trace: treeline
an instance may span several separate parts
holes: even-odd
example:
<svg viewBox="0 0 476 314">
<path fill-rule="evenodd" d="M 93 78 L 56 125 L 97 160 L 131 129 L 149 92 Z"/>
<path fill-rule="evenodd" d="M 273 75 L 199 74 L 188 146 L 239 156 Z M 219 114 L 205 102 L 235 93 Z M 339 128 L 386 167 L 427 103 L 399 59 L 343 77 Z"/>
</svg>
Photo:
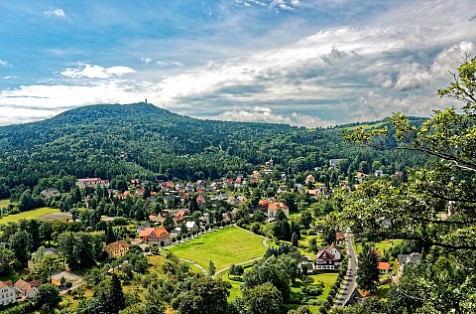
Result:
<svg viewBox="0 0 476 314">
<path fill-rule="evenodd" d="M 9 197 L 13 188 L 22 184 L 32 188 L 42 180 L 58 174 L 79 177 L 99 177 L 110 180 L 119 175 L 152 179 L 203 179 L 234 175 L 238 172 L 249 173 L 259 165 L 271 159 L 281 166 L 281 170 L 289 174 L 294 174 L 317 167 L 328 165 L 328 160 L 334 158 L 346 158 L 355 166 L 343 168 L 345 172 L 354 169 L 364 160 L 370 166 L 376 160 L 391 171 L 422 163 L 421 158 L 401 152 L 373 151 L 345 144 L 341 136 L 341 129 L 308 129 L 279 124 L 246 123 L 203 120 L 177 115 L 149 104 L 140 103 L 131 105 L 100 105 L 83 107 L 66 112 L 48 120 L 26 124 L 0 127 L 0 198 Z"/>
</svg>

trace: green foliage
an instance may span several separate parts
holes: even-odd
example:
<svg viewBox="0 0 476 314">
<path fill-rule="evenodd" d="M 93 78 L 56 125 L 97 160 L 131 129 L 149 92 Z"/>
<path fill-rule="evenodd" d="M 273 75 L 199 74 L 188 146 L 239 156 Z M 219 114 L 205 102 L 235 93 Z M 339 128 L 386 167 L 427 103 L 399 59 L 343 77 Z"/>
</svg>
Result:
<svg viewBox="0 0 476 314">
<path fill-rule="evenodd" d="M 38 287 L 37 295 L 36 293 L 34 300 L 37 307 L 40 307 L 40 312 L 46 314 L 52 312 L 54 308 L 61 299 L 59 293 L 59 289 L 55 286 L 49 283 L 45 283 Z"/>
<path fill-rule="evenodd" d="M 243 296 L 249 314 L 272 314 L 279 313 L 281 308 L 283 304 L 283 298 L 280 291 L 272 284 L 269 282 L 265 283 L 243 291 Z"/>
<path fill-rule="evenodd" d="M 213 262 L 210 259 L 208 267 L 208 272 L 210 276 L 214 276 L 216 271 L 216 268 Z"/>
<path fill-rule="evenodd" d="M 376 292 L 379 280 L 378 257 L 375 252 L 373 248 L 365 245 L 358 257 L 357 282 L 360 289 L 372 292 L 372 293 Z"/>
<path fill-rule="evenodd" d="M 69 266 L 73 270 L 83 270 L 88 269 L 95 265 L 95 261 L 102 252 L 102 236 L 89 234 L 84 232 L 63 232 L 59 238 L 59 246 L 60 250 L 64 255 Z"/>
<path fill-rule="evenodd" d="M 200 277 L 192 283 L 191 289 L 182 300 L 179 307 L 180 313 L 202 313 L 219 314 L 226 313 L 228 308 L 227 299 L 229 295 L 229 283 L 219 280 L 215 280 L 209 277 Z"/>
</svg>

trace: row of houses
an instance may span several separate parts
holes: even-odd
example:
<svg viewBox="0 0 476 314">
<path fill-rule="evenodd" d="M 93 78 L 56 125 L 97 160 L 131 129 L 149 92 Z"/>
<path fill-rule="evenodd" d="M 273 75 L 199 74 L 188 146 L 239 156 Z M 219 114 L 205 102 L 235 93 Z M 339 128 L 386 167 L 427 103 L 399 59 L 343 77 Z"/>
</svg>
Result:
<svg viewBox="0 0 476 314">
<path fill-rule="evenodd" d="M 22 279 L 20 279 L 13 284 L 12 281 L 0 281 L 0 305 L 4 306 L 9 304 L 14 303 L 19 299 L 31 299 L 35 297 L 38 291 L 38 287 L 42 284 L 42 280 L 35 280 L 28 282 Z"/>
</svg>

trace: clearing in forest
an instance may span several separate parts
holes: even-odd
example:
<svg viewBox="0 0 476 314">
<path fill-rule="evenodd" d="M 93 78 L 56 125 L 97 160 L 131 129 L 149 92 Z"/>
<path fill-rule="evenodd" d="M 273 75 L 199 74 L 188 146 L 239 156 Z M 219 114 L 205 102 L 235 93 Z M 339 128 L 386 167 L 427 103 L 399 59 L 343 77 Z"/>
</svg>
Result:
<svg viewBox="0 0 476 314">
<path fill-rule="evenodd" d="M 204 268 L 208 270 L 209 261 L 213 261 L 217 271 L 228 266 L 263 256 L 267 249 L 263 244 L 263 238 L 259 236 L 236 227 L 230 227 L 222 230 L 218 230 L 198 237 L 185 243 L 172 247 L 167 250 L 178 256 L 195 262 Z"/>
</svg>

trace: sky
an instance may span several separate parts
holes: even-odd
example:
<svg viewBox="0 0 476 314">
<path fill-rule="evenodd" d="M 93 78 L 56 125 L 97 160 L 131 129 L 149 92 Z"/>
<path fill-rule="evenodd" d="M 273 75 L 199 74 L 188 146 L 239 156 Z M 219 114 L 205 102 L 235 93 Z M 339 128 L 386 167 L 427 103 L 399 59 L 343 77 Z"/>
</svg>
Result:
<svg viewBox="0 0 476 314">
<path fill-rule="evenodd" d="M 0 1 L 0 125 L 29 122 L 48 118 L 74 107 L 103 103 L 127 104 L 145 101 L 177 113 L 198 118 L 240 121 L 274 122 L 313 128 L 382 119 L 398 111 L 415 116 L 430 116 L 433 111 L 457 104 L 437 95 L 437 89 L 447 86 L 453 79 L 453 74 L 467 55 L 476 56 L 476 0 L 324 0 L 170 0 L 34 1 Z"/>
</svg>

